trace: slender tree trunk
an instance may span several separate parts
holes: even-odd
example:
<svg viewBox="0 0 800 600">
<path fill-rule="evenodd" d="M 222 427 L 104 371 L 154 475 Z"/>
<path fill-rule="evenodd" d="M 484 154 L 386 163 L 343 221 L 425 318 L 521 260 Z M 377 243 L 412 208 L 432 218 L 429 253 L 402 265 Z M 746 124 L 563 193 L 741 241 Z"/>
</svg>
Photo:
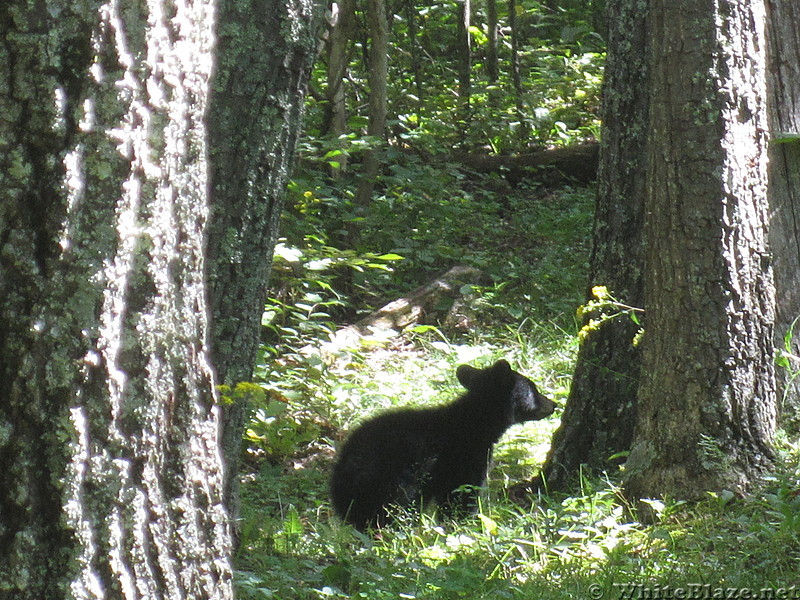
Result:
<svg viewBox="0 0 800 600">
<path fill-rule="evenodd" d="M 328 42 L 327 86 L 325 95 L 327 103 L 326 112 L 326 121 L 322 129 L 325 134 L 337 139 L 348 132 L 347 121 L 346 101 L 344 81 L 348 66 L 355 18 L 355 0 L 341 0 L 338 5 L 338 11 L 335 23 L 331 27 Z M 341 154 L 336 157 L 339 166 L 332 171 L 334 176 L 346 170 L 348 158 L 346 154 Z"/>
<path fill-rule="evenodd" d="M 519 124 L 520 135 L 523 139 L 528 137 L 528 129 L 525 123 L 524 117 L 523 98 L 523 92 L 520 68 L 519 53 L 519 29 L 517 17 L 517 0 L 508 0 L 509 18 L 509 25 L 511 40 L 511 52 L 510 63 L 512 79 L 515 97 L 515 102 Z"/>
<path fill-rule="evenodd" d="M 606 286 L 621 302 L 642 308 L 644 297 L 643 271 L 644 257 L 643 232 L 646 165 L 644 150 L 647 144 L 648 112 L 647 82 L 648 76 L 647 52 L 649 33 L 647 3 L 642 0 L 608 0 L 609 37 L 603 94 L 601 143 L 592 255 L 590 263 L 590 287 Z M 608 321 L 590 333 L 581 345 L 568 401 L 542 472 L 542 478 L 549 489 L 565 489 L 578 475 L 582 463 L 598 469 L 608 465 L 608 458 L 629 450 L 636 417 L 636 397 L 641 359 L 640 350 L 631 343 L 639 327 L 627 316 Z M 587 320 L 599 315 L 586 315 Z"/>
<path fill-rule="evenodd" d="M 322 6 L 314 0 L 220 0 L 218 58 L 209 115 L 211 162 L 211 217 L 209 225 L 208 258 L 213 355 L 220 382 L 231 386 L 252 379 L 260 338 L 260 325 L 285 191 L 302 122 L 304 94 L 315 53 L 318 28 L 322 21 Z M 234 520 L 238 514 L 238 466 L 246 408 L 242 403 L 226 404 L 222 439 L 226 468 L 225 499 Z"/>
<path fill-rule="evenodd" d="M 743 492 L 770 462 L 776 406 L 773 360 L 774 287 L 768 243 L 766 77 L 765 71 L 764 6 L 760 0 L 721 0 L 717 2 L 654 0 L 651 4 L 652 43 L 649 160 L 646 233 L 648 247 L 645 290 L 647 319 L 636 431 L 626 471 L 628 493 L 634 498 L 665 496 L 696 498 L 710 489 Z"/>
<path fill-rule="evenodd" d="M 609 22 L 608 17 L 610 14 L 608 11 L 608 4 L 610 4 L 611 0 L 590 0 L 592 28 L 605 39 L 608 40 L 609 27 L 612 26 Z"/>
<path fill-rule="evenodd" d="M 488 39 L 487 50 L 487 69 L 490 83 L 496 83 L 499 75 L 499 71 L 497 45 L 498 21 L 497 6 L 496 0 L 487 0 L 487 35 Z"/>
<path fill-rule="evenodd" d="M 217 435 L 219 420 L 207 342 L 208 330 L 203 251 L 208 210 L 205 116 L 213 46 L 214 2 L 140 4 L 137 11 L 121 2 L 40 5 L 14 0 L 0 4 L 0 271 L 0 549 L 0 591 L 13 599 L 232 598 L 230 544 Z"/>
<path fill-rule="evenodd" d="M 800 321 L 792 328 L 792 324 L 800 315 L 800 141 L 800 44 L 800 6 L 791 0 L 768 0 L 768 78 L 770 114 L 770 129 L 773 141 L 770 147 L 770 183 L 769 191 L 771 219 L 770 244 L 773 254 L 777 298 L 776 347 L 784 349 L 784 336 L 790 335 L 789 345 L 793 358 L 788 358 L 789 368 L 778 370 L 779 393 L 782 398 L 781 418 L 784 425 L 795 431 L 800 430 L 800 377 L 792 378 L 792 374 L 800 370 L 800 329 Z"/>
<path fill-rule="evenodd" d="M 417 11 L 414 0 L 405 0 L 406 16 L 408 23 L 409 46 L 411 55 L 413 59 L 412 63 L 417 99 L 417 113 L 421 115 L 424 105 L 423 77 L 421 66 L 420 55 L 422 51 L 418 38 Z"/>
<path fill-rule="evenodd" d="M 459 113 L 459 125 L 462 129 L 462 140 L 466 133 L 471 116 L 471 70 L 472 66 L 471 55 L 471 35 L 469 30 L 471 19 L 471 0 L 458 0 L 458 26 L 457 30 L 458 42 L 458 67 L 459 97 L 460 106 Z"/>
<path fill-rule="evenodd" d="M 367 22 L 370 39 L 368 77 L 370 90 L 369 103 L 369 121 L 367 134 L 377 141 L 385 140 L 387 109 L 388 51 L 388 42 L 389 28 L 384 0 L 367 0 Z M 379 170 L 378 149 L 372 148 L 364 152 L 363 166 L 356 195 L 356 205 L 363 211 L 369 206 Z M 354 238 L 356 231 L 351 231 Z"/>
</svg>

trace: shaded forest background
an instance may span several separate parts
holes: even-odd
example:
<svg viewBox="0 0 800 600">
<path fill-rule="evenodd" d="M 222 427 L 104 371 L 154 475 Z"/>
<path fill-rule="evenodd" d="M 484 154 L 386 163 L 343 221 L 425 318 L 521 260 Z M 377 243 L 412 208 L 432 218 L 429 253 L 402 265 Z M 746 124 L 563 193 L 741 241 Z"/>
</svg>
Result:
<svg viewBox="0 0 800 600">
<path fill-rule="evenodd" d="M 410 2 L 391 7 L 390 50 L 386 73 L 385 126 L 382 137 L 367 134 L 374 116 L 371 107 L 370 59 L 373 40 L 366 10 L 358 10 L 350 20 L 344 70 L 331 69 L 335 27 L 313 72 L 298 166 L 292 177 L 282 227 L 283 245 L 301 254 L 288 257 L 315 265 L 317 273 L 340 280 L 336 291 L 354 295 L 339 315 L 373 309 L 413 288 L 456 263 L 472 264 L 506 287 L 532 278 L 494 270 L 503 262 L 533 263 L 536 257 L 507 247 L 503 261 L 489 260 L 485 254 L 505 236 L 499 231 L 517 216 L 511 205 L 521 197 L 535 198 L 537 188 L 545 196 L 559 187 L 545 184 L 554 180 L 577 188 L 594 177 L 604 43 L 592 24 L 602 13 L 602 8 L 578 2 L 549 6 L 543 3 L 497 3 L 496 67 L 490 67 L 492 55 L 485 4 L 475 5 L 469 30 L 470 72 L 468 96 L 459 70 L 464 40 L 458 37 L 459 4 L 449 2 L 419 6 Z M 376 159 L 381 170 L 368 178 L 374 192 L 366 202 L 359 196 L 365 181 L 363 162 L 370 156 Z M 543 151 L 567 146 L 581 149 L 567 158 Z M 341 114 L 347 118 L 337 126 L 333 98 L 342 93 Z M 558 302 L 559 293 L 541 294 L 541 302 Z M 562 305 L 536 320 L 546 320 L 564 312 Z M 576 229 L 575 243 L 586 243 L 585 230 Z M 372 261 L 367 269 L 355 262 L 357 255 Z M 520 15 L 514 31 L 508 24 L 515 13 Z M 392 268 L 391 272 L 375 268 L 381 261 Z M 493 226 L 479 217 L 495 215 Z M 345 19 L 339 12 L 337 28 Z"/>
</svg>

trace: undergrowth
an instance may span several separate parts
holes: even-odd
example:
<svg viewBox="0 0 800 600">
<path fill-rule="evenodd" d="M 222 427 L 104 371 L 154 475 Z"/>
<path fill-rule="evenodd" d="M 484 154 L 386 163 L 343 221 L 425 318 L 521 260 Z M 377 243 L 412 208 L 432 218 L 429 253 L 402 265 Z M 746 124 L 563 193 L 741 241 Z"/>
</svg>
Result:
<svg viewBox="0 0 800 600">
<path fill-rule="evenodd" d="M 327 461 L 287 471 L 268 466 L 244 488 L 246 505 L 237 579 L 242 598 L 520 598 L 678 598 L 667 590 L 684 589 L 687 597 L 798 597 L 779 593 L 800 587 L 797 570 L 800 553 L 800 502 L 796 491 L 800 471 L 797 447 L 786 447 L 780 468 L 758 495 L 744 500 L 713 498 L 693 505 L 653 502 L 657 522 L 646 525 L 637 521 L 635 510 L 626 503 L 613 478 L 583 479 L 582 488 L 570 497 L 541 496 L 526 510 L 506 500 L 496 475 L 489 495 L 476 518 L 458 523 L 439 523 L 432 514 L 400 516 L 397 524 L 382 531 L 379 537 L 366 536 L 330 517 L 325 491 Z M 734 589 L 749 595 L 727 596 Z"/>
<path fill-rule="evenodd" d="M 239 598 L 313 599 L 322 598 L 362 599 L 709 598 L 800 598 L 800 451 L 796 441 L 780 440 L 781 457 L 773 475 L 748 499 L 710 495 L 702 502 L 651 501 L 646 523 L 619 490 L 619 472 L 580 477 L 580 488 L 568 495 L 549 494 L 533 498 L 531 507 L 521 507 L 507 498 L 510 487 L 537 475 L 560 416 L 512 427 L 495 447 L 494 464 L 478 515 L 459 522 L 442 522 L 434 514 L 398 515 L 397 523 L 373 536 L 357 532 L 333 517 L 326 487 L 336 447 L 350 429 L 374 413 L 391 407 L 444 403 L 460 393 L 454 370 L 462 362 L 484 367 L 502 356 L 564 408 L 579 338 L 573 310 L 583 301 L 591 222 L 591 190 L 520 188 L 504 196 L 473 190 L 451 172 L 427 172 L 412 185 L 387 186 L 376 202 L 374 220 L 359 221 L 360 239 L 370 251 L 337 249 L 335 225 L 344 223 L 343 204 L 329 189 L 304 194 L 298 182 L 293 210 L 306 220 L 293 220 L 276 256 L 276 275 L 266 313 L 263 354 L 255 377 L 262 393 L 239 392 L 252 398 L 242 485 L 241 544 L 235 559 Z M 407 328 L 401 335 L 367 337 L 353 349 L 325 345 L 337 329 L 457 262 L 478 267 L 487 277 L 460 290 L 472 317 L 467 328 L 449 328 L 435 321 Z M 427 180 L 439 194 L 439 219 L 423 217 L 433 199 L 419 195 Z"/>
<path fill-rule="evenodd" d="M 384 347 L 347 353 L 330 362 L 310 360 L 319 371 L 316 393 L 326 397 L 318 412 L 288 401 L 286 422 L 309 423 L 317 437 L 306 443 L 294 432 L 286 454 L 267 453 L 251 442 L 252 472 L 243 484 L 242 544 L 235 560 L 240 598 L 488 599 L 575 598 L 699 598 L 732 597 L 797 598 L 800 581 L 800 447 L 783 438 L 779 465 L 757 493 L 746 499 L 710 495 L 699 503 L 649 501 L 648 523 L 642 521 L 620 491 L 618 473 L 580 477 L 580 487 L 571 494 L 540 495 L 526 509 L 508 499 L 508 488 L 535 475 L 547 451 L 558 417 L 512 427 L 495 449 L 495 461 L 478 515 L 460 522 L 442 522 L 433 514 L 398 514 L 397 523 L 373 536 L 358 532 L 333 517 L 326 490 L 334 449 L 346 432 L 372 413 L 393 406 L 444 402 L 459 393 L 453 370 L 460 363 L 488 364 L 502 355 L 535 380 L 543 392 L 564 406 L 578 336 L 558 328 L 526 321 L 518 328 L 495 330 L 494 337 L 481 336 L 456 342 L 437 330 L 410 332 Z M 268 440 L 268 446 L 280 448 L 279 435 Z"/>
</svg>

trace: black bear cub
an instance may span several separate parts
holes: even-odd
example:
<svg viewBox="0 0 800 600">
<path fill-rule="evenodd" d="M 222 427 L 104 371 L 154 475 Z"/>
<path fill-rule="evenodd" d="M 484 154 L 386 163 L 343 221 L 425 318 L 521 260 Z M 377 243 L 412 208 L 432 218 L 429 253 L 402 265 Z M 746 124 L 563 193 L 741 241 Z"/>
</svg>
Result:
<svg viewBox="0 0 800 600">
<path fill-rule="evenodd" d="M 433 408 L 395 410 L 372 418 L 353 431 L 340 450 L 331 478 L 331 492 L 334 509 L 341 518 L 361 530 L 386 524 L 389 517 L 387 510 L 391 505 L 415 508 L 434 501 L 446 514 L 457 516 L 478 507 L 475 487 L 484 485 L 493 445 L 511 425 L 544 418 L 552 414 L 556 404 L 539 393 L 533 382 L 511 369 L 508 361 L 500 360 L 490 367 L 479 369 L 466 365 L 458 366 L 456 376 L 467 392 L 451 403 Z"/>
</svg>

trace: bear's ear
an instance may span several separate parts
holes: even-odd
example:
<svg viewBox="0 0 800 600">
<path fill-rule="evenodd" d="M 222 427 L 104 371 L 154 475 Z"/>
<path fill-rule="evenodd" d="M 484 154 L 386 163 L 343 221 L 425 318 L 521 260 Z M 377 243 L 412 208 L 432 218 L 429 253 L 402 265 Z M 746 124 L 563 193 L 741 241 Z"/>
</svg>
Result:
<svg viewBox="0 0 800 600">
<path fill-rule="evenodd" d="M 469 389 L 477 376 L 481 370 L 468 365 L 461 365 L 457 368 L 456 377 L 463 387 Z"/>
<path fill-rule="evenodd" d="M 498 389 L 503 388 L 504 390 L 506 386 L 513 385 L 515 373 L 508 362 L 504 359 L 500 359 L 487 369 L 486 369 L 493 386 Z"/>
<path fill-rule="evenodd" d="M 494 363 L 494 364 L 491 368 L 494 372 L 499 374 L 508 371 L 512 371 L 510 364 L 504 359 L 500 359 Z"/>
</svg>

